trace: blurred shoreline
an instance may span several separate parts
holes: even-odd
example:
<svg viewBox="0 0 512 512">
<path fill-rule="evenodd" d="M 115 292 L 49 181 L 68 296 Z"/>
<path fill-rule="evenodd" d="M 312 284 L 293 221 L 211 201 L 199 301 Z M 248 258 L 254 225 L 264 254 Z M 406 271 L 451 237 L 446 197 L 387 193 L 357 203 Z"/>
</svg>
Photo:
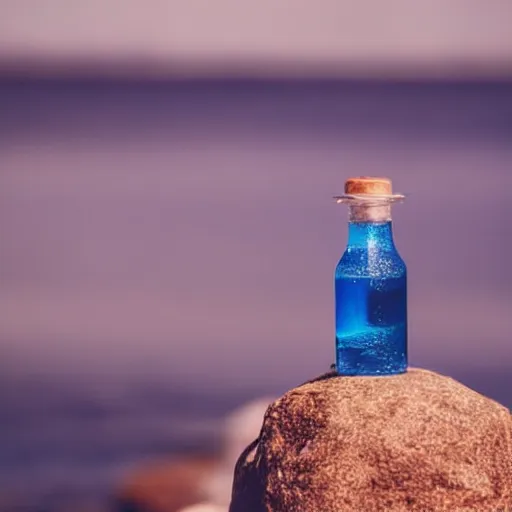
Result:
<svg viewBox="0 0 512 512">
<path fill-rule="evenodd" d="M 45 85 L 56 85 L 79 86 L 99 85 L 119 87 L 126 86 L 135 86 L 150 87 L 154 86 L 185 87 L 200 89 L 231 86 L 239 88 L 264 85 L 274 88 L 292 88 L 297 89 L 325 87 L 362 87 L 368 89 L 382 88 L 387 89 L 403 86 L 419 89 L 449 89 L 453 87 L 467 89 L 484 86 L 508 88 L 512 86 L 512 72 L 481 73 L 455 74 L 424 75 L 420 73 L 386 74 L 343 73 L 339 74 L 326 73 L 290 75 L 277 73 L 261 74 L 250 72 L 231 73 L 165 74 L 145 74 L 139 70 L 109 73 L 108 67 L 104 72 L 93 67 L 82 66 L 69 70 L 67 65 L 62 71 L 42 70 L 29 66 L 18 69 L 3 65 L 0 59 L 0 84 L 5 85 L 33 84 L 34 86 Z"/>
<path fill-rule="evenodd" d="M 231 81 L 235 80 L 250 81 L 370 81 L 385 82 L 408 81 L 419 82 L 464 82 L 485 81 L 512 82 L 512 62 L 508 56 L 480 59 L 470 56 L 440 56 L 436 59 L 426 60 L 374 57 L 361 60 L 317 57 L 313 59 L 277 57 L 261 57 L 245 55 L 242 59 L 234 56 L 203 57 L 156 55 L 138 58 L 132 55 L 98 56 L 81 55 L 54 57 L 21 53 L 9 55 L 0 55 L 0 79 L 11 76 L 33 79 L 71 80 L 76 79 L 147 81 L 209 81 L 216 80 Z"/>
</svg>

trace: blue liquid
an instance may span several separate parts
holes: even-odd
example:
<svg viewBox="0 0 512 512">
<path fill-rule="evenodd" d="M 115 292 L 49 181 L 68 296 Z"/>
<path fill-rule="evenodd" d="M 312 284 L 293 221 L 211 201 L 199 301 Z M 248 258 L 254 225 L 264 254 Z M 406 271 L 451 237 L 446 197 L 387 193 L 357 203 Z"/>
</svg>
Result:
<svg viewBox="0 0 512 512">
<path fill-rule="evenodd" d="M 407 368 L 407 315 L 406 266 L 394 246 L 390 221 L 382 223 L 350 223 L 348 246 L 336 269 L 335 279 L 336 311 L 336 365 L 338 373 L 344 375 L 385 375 L 403 373 Z"/>
</svg>

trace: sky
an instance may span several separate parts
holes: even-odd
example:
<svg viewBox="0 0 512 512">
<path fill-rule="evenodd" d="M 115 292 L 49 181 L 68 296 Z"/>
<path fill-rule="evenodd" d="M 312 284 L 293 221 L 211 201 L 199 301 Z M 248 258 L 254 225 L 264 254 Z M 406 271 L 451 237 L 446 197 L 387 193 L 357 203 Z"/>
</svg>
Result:
<svg viewBox="0 0 512 512">
<path fill-rule="evenodd" d="M 110 0 L 0 0 L 0 58 L 18 66 L 27 65 L 79 70 L 84 62 L 103 63 L 103 72 L 114 72 L 132 66 L 149 74 L 186 74 L 251 72 L 255 74 L 387 74 L 461 74 L 510 73 L 512 69 L 512 38 L 510 31 L 512 4 L 507 0 L 420 0 L 413 2 L 406 0 L 373 1 L 323 0 L 312 2 L 305 0 L 263 0 L 256 2 L 245 0 L 128 0 L 124 1 Z"/>
</svg>

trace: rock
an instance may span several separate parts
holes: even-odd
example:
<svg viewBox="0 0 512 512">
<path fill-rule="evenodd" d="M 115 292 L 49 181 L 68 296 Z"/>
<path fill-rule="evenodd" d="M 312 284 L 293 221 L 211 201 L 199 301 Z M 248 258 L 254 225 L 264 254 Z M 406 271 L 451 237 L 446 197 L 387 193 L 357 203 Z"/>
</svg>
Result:
<svg viewBox="0 0 512 512">
<path fill-rule="evenodd" d="M 451 379 L 429 371 L 411 369 L 408 373 L 389 377 L 341 377 L 331 374 L 293 389 L 271 405 L 266 413 L 259 440 L 248 446 L 237 463 L 230 512 L 347 512 L 378 511 L 401 512 L 492 512 L 512 510 L 512 418 L 506 408 Z"/>
</svg>

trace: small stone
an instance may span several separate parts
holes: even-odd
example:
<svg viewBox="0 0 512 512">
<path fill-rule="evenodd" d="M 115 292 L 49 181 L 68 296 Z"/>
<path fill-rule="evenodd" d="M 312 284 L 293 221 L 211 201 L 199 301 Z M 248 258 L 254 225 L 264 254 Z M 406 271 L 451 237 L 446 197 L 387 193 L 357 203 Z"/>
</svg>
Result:
<svg viewBox="0 0 512 512">
<path fill-rule="evenodd" d="M 201 503 L 181 509 L 179 512 L 228 512 L 227 508 L 212 504 L 206 503 Z"/>
<path fill-rule="evenodd" d="M 126 511 L 147 512 L 175 512 L 186 506 L 200 502 L 206 499 L 200 488 L 202 483 L 213 470 L 216 463 L 215 458 L 198 456 L 154 464 L 148 467 L 143 467 L 130 477 L 129 481 L 125 483 L 116 498 L 116 510 L 122 512 Z"/>
</svg>

